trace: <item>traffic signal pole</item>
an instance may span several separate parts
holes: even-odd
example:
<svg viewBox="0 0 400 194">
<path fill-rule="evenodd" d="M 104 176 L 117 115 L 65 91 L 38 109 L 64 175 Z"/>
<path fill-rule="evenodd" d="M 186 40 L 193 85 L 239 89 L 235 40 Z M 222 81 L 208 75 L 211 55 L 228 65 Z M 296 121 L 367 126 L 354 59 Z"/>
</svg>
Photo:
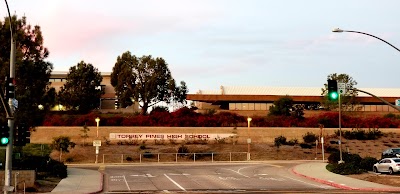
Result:
<svg viewBox="0 0 400 194">
<path fill-rule="evenodd" d="M 7 144 L 6 151 L 5 177 L 4 186 L 4 193 L 7 194 L 10 190 L 10 193 L 13 189 L 12 187 L 11 189 L 12 167 L 13 143 L 14 119 L 14 109 L 13 102 L 15 97 L 15 93 L 13 90 L 13 95 L 10 97 L 8 102 L 10 110 L 10 114 L 8 118 L 9 135 L 9 143 Z M 12 20 L 8 5 L 7 0 L 5 0 L 8 12 L 10 25 L 11 39 L 10 63 L 10 78 L 12 86 L 14 85 L 15 81 L 14 82 L 15 74 L 15 56 L 16 46 L 13 31 L 12 24 Z"/>
<path fill-rule="evenodd" d="M 339 164 L 344 163 L 343 159 L 342 150 L 342 137 L 341 122 L 341 95 L 340 92 L 338 97 L 339 111 L 339 120 L 338 118 L 339 122 L 338 124 L 339 126 L 339 145 L 340 157 L 340 161 L 338 161 Z"/>
</svg>

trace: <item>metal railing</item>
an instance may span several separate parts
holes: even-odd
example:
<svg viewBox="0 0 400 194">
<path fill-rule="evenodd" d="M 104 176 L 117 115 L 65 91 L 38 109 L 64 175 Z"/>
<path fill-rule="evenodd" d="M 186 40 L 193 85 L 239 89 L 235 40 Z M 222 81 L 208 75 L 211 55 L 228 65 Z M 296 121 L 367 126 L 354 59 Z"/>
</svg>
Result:
<svg viewBox="0 0 400 194">
<path fill-rule="evenodd" d="M 243 161 L 247 161 L 247 152 L 227 152 L 219 153 L 214 152 L 210 153 L 137 153 L 127 154 L 129 153 L 123 154 L 102 154 L 102 164 L 111 163 L 139 163 L 152 162 L 156 163 L 165 162 L 176 162 L 174 163 L 181 162 L 226 162 Z"/>
</svg>

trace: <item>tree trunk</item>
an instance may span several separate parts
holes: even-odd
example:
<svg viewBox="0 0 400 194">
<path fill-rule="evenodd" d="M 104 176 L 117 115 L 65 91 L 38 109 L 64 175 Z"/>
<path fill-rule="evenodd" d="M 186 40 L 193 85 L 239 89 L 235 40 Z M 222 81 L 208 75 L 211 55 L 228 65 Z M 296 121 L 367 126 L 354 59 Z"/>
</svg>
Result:
<svg viewBox="0 0 400 194">
<path fill-rule="evenodd" d="M 146 115 L 147 114 L 148 104 L 149 103 L 145 102 L 144 103 L 141 110 L 141 115 Z"/>
</svg>

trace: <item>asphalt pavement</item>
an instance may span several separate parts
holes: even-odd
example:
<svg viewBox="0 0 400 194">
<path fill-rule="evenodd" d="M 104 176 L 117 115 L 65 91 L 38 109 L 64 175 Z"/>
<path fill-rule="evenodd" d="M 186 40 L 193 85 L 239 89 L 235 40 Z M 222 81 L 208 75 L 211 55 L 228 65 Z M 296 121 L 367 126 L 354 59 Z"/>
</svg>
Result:
<svg viewBox="0 0 400 194">
<path fill-rule="evenodd" d="M 308 162 L 297 165 L 292 168 L 292 172 L 297 175 L 303 177 L 322 183 L 335 187 L 347 190 L 372 191 L 386 191 L 400 192 L 400 187 L 396 187 L 374 183 L 353 178 L 336 174 L 329 172 L 326 168 L 327 163 L 321 162 Z M 60 182 L 54 189 L 51 193 L 99 193 L 102 191 L 103 183 L 103 174 L 96 170 L 91 170 L 79 168 L 68 167 L 68 177 L 60 181 Z"/>
</svg>

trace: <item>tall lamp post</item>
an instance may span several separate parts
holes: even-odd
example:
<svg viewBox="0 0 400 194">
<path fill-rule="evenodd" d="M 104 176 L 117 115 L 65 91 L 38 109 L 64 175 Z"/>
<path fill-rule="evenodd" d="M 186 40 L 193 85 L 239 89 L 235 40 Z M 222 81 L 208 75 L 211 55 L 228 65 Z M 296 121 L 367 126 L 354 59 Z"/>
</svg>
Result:
<svg viewBox="0 0 400 194">
<path fill-rule="evenodd" d="M 10 137 L 9 138 L 9 142 L 6 148 L 5 174 L 4 179 L 5 177 L 4 186 L 4 193 L 6 193 L 14 188 L 11 187 L 12 162 L 13 148 L 13 141 L 14 119 L 14 109 L 13 102 L 15 99 L 15 94 L 14 92 L 14 96 L 10 97 L 8 102 L 10 110 L 10 115 L 6 115 L 8 116 L 8 124 Z M 10 12 L 7 0 L 5 0 L 6 5 L 8 13 L 10 25 L 11 40 L 10 61 L 10 86 L 14 86 L 15 70 L 15 54 L 16 46 L 14 38 L 12 22 L 12 18 Z"/>
<path fill-rule="evenodd" d="M 95 162 L 97 165 L 98 161 L 99 147 L 101 145 L 101 141 L 100 140 L 100 145 L 99 145 L 98 141 L 99 143 L 99 125 L 100 119 L 98 116 L 95 120 L 97 125 L 96 130 L 96 141 L 95 139 L 94 144 L 96 148 L 95 154 L 96 154 Z"/>
<path fill-rule="evenodd" d="M 344 30 L 339 28 L 335 28 L 331 31 L 333 32 L 340 33 L 344 32 L 357 33 L 365 35 L 370 36 L 377 39 L 382 41 L 389 45 L 395 49 L 400 52 L 400 49 L 396 47 L 390 43 L 378 37 L 364 32 L 356 31 L 348 30 Z"/>
<path fill-rule="evenodd" d="M 248 162 L 250 159 L 250 146 L 251 142 L 250 133 L 250 123 L 252 120 L 253 119 L 249 117 L 247 118 L 248 124 L 248 129 L 247 133 L 248 131 L 248 137 L 247 142 L 248 146 L 247 157 Z"/>
<path fill-rule="evenodd" d="M 368 33 L 358 31 L 348 30 L 344 30 L 339 28 L 335 28 L 331 31 L 337 33 L 347 32 L 354 33 L 356 33 L 366 35 L 377 39 L 387 44 L 395 49 L 400 52 L 400 49 L 396 47 L 390 43 L 384 40 L 383 39 Z M 341 143 L 342 145 L 341 138 L 341 119 L 340 110 L 341 106 L 340 101 L 340 94 L 339 97 L 339 122 L 340 142 L 339 147 L 340 145 L 340 159 L 339 163 L 343 163 L 344 162 L 342 158 L 342 148 Z M 383 100 L 385 103 L 390 105 L 393 107 L 390 103 L 386 103 L 387 102 Z M 394 106 L 395 107 L 395 109 L 399 110 L 398 108 Z M 378 100 L 379 98 L 382 102 L 382 100 L 378 96 Z M 367 94 L 369 94 L 368 92 Z"/>
</svg>

